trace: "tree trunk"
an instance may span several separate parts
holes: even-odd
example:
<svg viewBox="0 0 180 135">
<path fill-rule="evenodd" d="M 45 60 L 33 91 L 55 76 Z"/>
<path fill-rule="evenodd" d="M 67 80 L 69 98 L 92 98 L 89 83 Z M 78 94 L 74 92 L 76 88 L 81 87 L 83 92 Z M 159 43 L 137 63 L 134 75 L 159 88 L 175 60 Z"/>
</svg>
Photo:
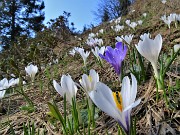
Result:
<svg viewBox="0 0 180 135">
<path fill-rule="evenodd" d="M 13 0 L 11 7 L 11 13 L 10 11 L 11 15 L 11 19 L 12 17 L 11 22 L 11 43 L 12 45 L 15 40 L 15 19 L 16 15 L 15 17 L 16 10 L 16 6 L 15 8 L 16 4 L 16 2 L 17 1 Z"/>
</svg>

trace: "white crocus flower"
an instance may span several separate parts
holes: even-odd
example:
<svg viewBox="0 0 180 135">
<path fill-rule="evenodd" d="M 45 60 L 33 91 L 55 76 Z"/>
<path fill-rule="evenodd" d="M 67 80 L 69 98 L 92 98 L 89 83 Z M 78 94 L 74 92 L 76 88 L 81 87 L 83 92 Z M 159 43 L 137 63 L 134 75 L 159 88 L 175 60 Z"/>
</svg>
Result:
<svg viewBox="0 0 180 135">
<path fill-rule="evenodd" d="M 116 25 L 114 29 L 116 32 L 120 32 L 119 31 L 124 29 L 124 26 Z"/>
<path fill-rule="evenodd" d="M 103 40 L 102 39 L 98 39 L 97 43 L 99 46 L 103 45 Z"/>
<path fill-rule="evenodd" d="M 161 1 L 164 5 L 167 1 L 165 0 L 161 0 Z"/>
<path fill-rule="evenodd" d="M 176 17 L 177 21 L 180 21 L 180 14 L 178 15 L 177 13 Z"/>
<path fill-rule="evenodd" d="M 170 29 L 170 25 L 172 21 L 168 18 L 165 20 L 164 19 L 164 23 L 167 24 L 169 29 Z"/>
<path fill-rule="evenodd" d="M 180 44 L 176 44 L 175 46 L 174 44 L 174 52 L 176 53 L 180 48 Z"/>
<path fill-rule="evenodd" d="M 134 35 L 133 35 L 129 34 L 131 35 L 125 35 L 125 37 L 123 36 L 121 36 L 122 39 L 130 45 L 131 42 Z"/>
<path fill-rule="evenodd" d="M 97 39 L 96 37 L 94 40 L 94 45 L 97 45 L 99 41 L 98 37 Z"/>
<path fill-rule="evenodd" d="M 174 22 L 175 22 L 175 26 L 177 29 L 177 14 L 175 13 L 173 13 L 169 15 L 168 18 L 170 20 Z"/>
<path fill-rule="evenodd" d="M 99 49 L 100 48 L 96 46 L 95 48 L 91 50 L 92 52 L 99 61 L 100 59 L 99 53 L 100 54 L 102 54 L 103 55 L 106 48 L 104 47 L 106 46 L 104 46 Z"/>
<path fill-rule="evenodd" d="M 96 37 L 95 39 L 91 38 L 88 38 L 86 41 L 87 45 L 90 46 L 95 46 L 97 43 Z"/>
<path fill-rule="evenodd" d="M 15 79 L 13 78 L 9 80 L 8 83 L 9 87 L 11 87 L 12 85 L 12 87 L 17 84 L 19 83 L 19 78 Z"/>
<path fill-rule="evenodd" d="M 149 38 L 147 35 L 143 40 L 140 40 L 138 44 L 137 46 L 136 44 L 136 47 L 139 53 L 148 60 L 150 61 L 153 67 L 155 73 L 155 77 L 158 78 L 157 62 L 158 60 L 159 54 L 161 50 L 162 46 L 162 37 L 159 33 L 155 38 L 154 40 Z"/>
<path fill-rule="evenodd" d="M 59 61 L 58 58 L 57 59 L 53 59 L 53 63 L 56 64 L 58 64 Z"/>
<path fill-rule="evenodd" d="M 4 96 L 7 88 L 9 88 L 9 84 L 7 78 L 3 78 L 5 79 L 0 80 L 0 98 L 1 100 Z"/>
<path fill-rule="evenodd" d="M 131 22 L 129 26 L 134 30 L 137 25 L 137 23 L 135 22 Z"/>
<path fill-rule="evenodd" d="M 141 20 L 140 19 L 137 23 L 140 25 L 142 25 L 143 21 Z"/>
<path fill-rule="evenodd" d="M 74 56 L 76 51 L 74 50 L 76 49 L 73 49 L 69 51 L 69 54 L 73 56 Z"/>
<path fill-rule="evenodd" d="M 107 47 L 103 46 L 99 49 L 99 51 L 98 55 L 101 54 L 103 55 L 106 48 Z"/>
<path fill-rule="evenodd" d="M 3 89 L 1 86 L 0 88 L 0 98 L 1 100 L 4 96 L 6 91 L 6 89 Z"/>
<path fill-rule="evenodd" d="M 94 38 L 95 36 L 95 34 L 94 33 L 90 33 L 88 36 L 88 38 Z"/>
<path fill-rule="evenodd" d="M 35 76 L 38 71 L 38 67 L 36 65 L 30 64 L 29 66 L 25 67 L 25 70 L 27 74 L 31 77 L 32 81 L 34 81 Z"/>
<path fill-rule="evenodd" d="M 60 95 L 64 97 L 65 93 L 66 95 L 66 99 L 72 106 L 72 98 L 75 97 L 76 97 L 77 89 L 78 91 L 77 87 L 72 79 L 70 75 L 62 75 L 61 80 L 61 87 L 54 79 L 53 81 L 53 85 L 55 89 Z"/>
<path fill-rule="evenodd" d="M 5 79 L 0 80 L 0 99 L 4 97 L 6 90 L 7 89 L 10 87 L 9 84 L 8 80 L 6 79 L 8 78 L 3 78 Z"/>
<path fill-rule="evenodd" d="M 146 17 L 147 15 L 147 13 L 143 13 L 143 16 Z"/>
<path fill-rule="evenodd" d="M 169 15 L 168 18 L 172 21 L 176 21 L 176 13 L 173 13 Z"/>
<path fill-rule="evenodd" d="M 15 77 L 15 75 L 13 74 L 9 75 L 12 77 Z"/>
<path fill-rule="evenodd" d="M 164 21 L 165 19 L 166 21 L 166 15 L 163 15 L 163 17 L 162 15 L 160 19 Z"/>
<path fill-rule="evenodd" d="M 105 30 L 101 29 L 99 31 L 102 35 L 104 31 Z"/>
<path fill-rule="evenodd" d="M 74 50 L 79 53 L 82 49 L 84 52 L 84 49 L 80 47 L 74 47 Z"/>
<path fill-rule="evenodd" d="M 129 27 L 130 23 L 130 20 L 126 20 L 125 22 Z"/>
<path fill-rule="evenodd" d="M 83 39 L 79 38 L 77 39 L 80 41 Z"/>
<path fill-rule="evenodd" d="M 115 119 L 118 123 L 124 130 L 128 135 L 130 132 L 131 119 L 130 117 L 132 108 L 136 107 L 140 102 L 142 100 L 140 99 L 136 101 L 135 100 L 137 92 L 137 81 L 135 77 L 131 73 L 132 83 L 131 85 L 129 80 L 128 76 L 127 76 L 123 78 L 121 92 L 118 91 L 114 92 L 107 86 L 104 83 L 98 82 L 96 86 L 96 89 L 90 92 L 89 93 L 90 98 L 91 98 L 95 105 L 101 109 L 103 111 Z"/>
<path fill-rule="evenodd" d="M 19 84 L 19 78 L 15 79 L 13 78 L 9 80 L 9 87 Z"/>
<path fill-rule="evenodd" d="M 26 84 L 26 81 L 23 81 L 23 84 Z"/>
<path fill-rule="evenodd" d="M 117 24 L 119 24 L 121 20 L 121 17 L 120 17 L 116 19 L 115 22 Z"/>
<path fill-rule="evenodd" d="M 1 86 L 4 90 L 5 89 L 9 88 L 9 83 L 7 79 L 8 78 L 3 78 L 5 79 L 0 80 L 0 88 Z"/>
<path fill-rule="evenodd" d="M 150 35 L 150 33 L 145 33 L 141 35 L 140 38 L 142 40 L 143 40 L 147 37 L 148 38 L 152 37 Z"/>
<path fill-rule="evenodd" d="M 80 84 L 81 84 L 82 88 L 84 91 L 88 99 L 89 108 L 92 109 L 92 101 L 91 101 L 89 96 L 89 92 L 94 90 L 96 89 L 96 85 L 98 81 L 99 83 L 99 76 L 97 72 L 96 74 L 96 71 L 92 69 L 91 69 L 89 73 L 89 75 L 84 74 L 82 75 L 82 79 L 79 80 Z"/>
<path fill-rule="evenodd" d="M 80 50 L 79 53 L 83 59 L 84 63 L 84 65 L 86 65 L 86 61 L 88 56 L 89 56 L 90 52 L 88 51 L 85 52 L 84 49 L 82 50 Z"/>
<path fill-rule="evenodd" d="M 114 39 L 118 42 L 122 42 L 122 38 L 118 36 Z"/>
<path fill-rule="evenodd" d="M 92 69 L 91 68 L 89 75 L 89 76 L 85 74 L 82 75 L 82 79 L 79 80 L 80 83 L 82 87 L 88 96 L 88 92 L 93 91 L 91 90 L 95 90 L 97 82 L 99 82 L 99 76 L 97 72 L 96 74 L 96 71 Z"/>
<path fill-rule="evenodd" d="M 131 13 L 134 13 L 135 11 L 136 10 L 132 10 Z"/>
</svg>

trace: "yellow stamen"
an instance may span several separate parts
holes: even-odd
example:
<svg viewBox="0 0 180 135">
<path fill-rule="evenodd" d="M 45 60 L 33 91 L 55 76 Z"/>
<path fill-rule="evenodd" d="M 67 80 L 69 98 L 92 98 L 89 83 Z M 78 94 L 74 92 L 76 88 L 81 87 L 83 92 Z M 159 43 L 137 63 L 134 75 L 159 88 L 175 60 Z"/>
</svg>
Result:
<svg viewBox="0 0 180 135">
<path fill-rule="evenodd" d="M 122 99 L 121 93 L 116 91 L 117 92 L 113 92 L 114 101 L 115 101 L 117 107 L 121 112 L 123 108 Z"/>
<path fill-rule="evenodd" d="M 89 75 L 88 77 L 90 81 L 91 83 L 92 81 L 92 77 Z"/>
<path fill-rule="evenodd" d="M 82 82 L 82 79 L 78 80 L 81 82 Z"/>
</svg>

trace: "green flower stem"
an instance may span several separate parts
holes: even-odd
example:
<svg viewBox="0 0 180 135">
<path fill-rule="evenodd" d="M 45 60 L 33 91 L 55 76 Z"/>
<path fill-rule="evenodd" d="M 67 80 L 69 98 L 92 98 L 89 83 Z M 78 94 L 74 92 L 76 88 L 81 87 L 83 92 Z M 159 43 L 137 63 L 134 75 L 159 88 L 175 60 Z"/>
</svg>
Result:
<svg viewBox="0 0 180 135">
<path fill-rule="evenodd" d="M 123 73 L 124 62 L 122 61 L 121 67 L 120 71 L 121 69 L 119 77 L 120 82 L 120 84 L 123 79 L 124 74 Z"/>
<path fill-rule="evenodd" d="M 152 63 L 152 66 L 154 71 L 156 82 L 159 90 L 160 89 L 164 89 L 164 84 L 161 80 L 157 69 L 157 64 Z"/>
<path fill-rule="evenodd" d="M 132 60 L 131 56 L 132 52 L 130 44 L 128 47 L 129 49 L 129 57 L 130 63 L 132 67 L 133 72 L 135 73 L 136 71 L 135 72 L 133 61 L 135 60 Z M 139 79 L 138 78 L 138 80 L 139 80 Z"/>
<path fill-rule="evenodd" d="M 88 97 L 87 103 L 88 107 L 88 111 L 89 119 L 90 123 L 92 120 L 92 127 L 95 128 L 95 122 L 94 118 L 95 112 L 95 107 L 90 98 Z"/>
<path fill-rule="evenodd" d="M 158 77 L 157 80 L 158 89 L 164 90 L 165 89 L 164 86 L 164 82 L 162 82 Z"/>
<path fill-rule="evenodd" d="M 103 63 L 102 59 L 98 59 L 98 62 L 101 67 L 102 69 L 103 67 Z"/>
<path fill-rule="evenodd" d="M 180 48 L 173 56 L 170 61 L 165 68 L 163 73 L 162 76 L 163 80 L 164 78 L 166 73 L 169 69 L 170 66 L 174 60 L 177 56 L 180 51 Z"/>
<path fill-rule="evenodd" d="M 73 98 L 72 99 L 72 115 L 74 124 L 75 132 L 78 130 L 79 126 L 79 120 L 78 116 L 79 116 L 76 103 L 75 97 Z"/>
<path fill-rule="evenodd" d="M 85 73 L 88 74 L 88 71 L 87 66 L 85 61 L 84 64 L 83 68 Z"/>
<path fill-rule="evenodd" d="M 33 104 L 32 100 L 29 99 L 29 98 L 21 88 L 20 92 L 18 89 L 17 91 L 19 94 L 23 96 L 26 101 L 27 101 L 30 106 L 34 106 L 34 102 Z"/>
<path fill-rule="evenodd" d="M 142 57 L 139 52 L 137 52 L 140 65 L 141 69 L 141 73 L 143 81 L 145 82 L 146 79 L 145 70 Z"/>
<path fill-rule="evenodd" d="M 156 100 L 157 102 L 159 98 L 158 87 L 157 80 L 155 78 L 156 82 Z"/>
<path fill-rule="evenodd" d="M 93 103 L 92 108 L 92 127 L 95 128 L 95 120 L 94 115 L 95 117 L 95 105 Z"/>
<path fill-rule="evenodd" d="M 91 100 L 89 96 L 87 95 L 88 102 L 88 106 L 91 111 L 92 109 L 93 106 L 91 105 L 93 105 Z"/>
<path fill-rule="evenodd" d="M 78 120 L 80 125 L 84 124 L 83 123 L 81 115 L 80 110 L 77 103 L 76 102 L 76 107 L 78 115 Z"/>
<path fill-rule="evenodd" d="M 36 78 L 31 76 L 31 83 L 33 87 L 34 85 L 35 79 Z"/>
</svg>

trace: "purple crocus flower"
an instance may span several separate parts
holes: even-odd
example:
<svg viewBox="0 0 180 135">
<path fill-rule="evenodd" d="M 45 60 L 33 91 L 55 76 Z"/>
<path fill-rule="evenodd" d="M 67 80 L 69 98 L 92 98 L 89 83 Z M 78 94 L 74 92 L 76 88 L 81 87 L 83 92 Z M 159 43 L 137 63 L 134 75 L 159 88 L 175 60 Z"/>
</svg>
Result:
<svg viewBox="0 0 180 135">
<path fill-rule="evenodd" d="M 118 42 L 117 41 L 116 46 L 114 49 L 110 46 L 107 46 L 105 51 L 105 55 L 99 54 L 99 56 L 103 59 L 104 59 L 108 62 L 114 67 L 115 71 L 118 75 L 120 75 L 120 71 L 122 70 L 120 70 L 122 62 L 124 59 L 126 55 L 127 51 L 127 47 L 125 44 L 124 46 L 122 42 Z"/>
</svg>

